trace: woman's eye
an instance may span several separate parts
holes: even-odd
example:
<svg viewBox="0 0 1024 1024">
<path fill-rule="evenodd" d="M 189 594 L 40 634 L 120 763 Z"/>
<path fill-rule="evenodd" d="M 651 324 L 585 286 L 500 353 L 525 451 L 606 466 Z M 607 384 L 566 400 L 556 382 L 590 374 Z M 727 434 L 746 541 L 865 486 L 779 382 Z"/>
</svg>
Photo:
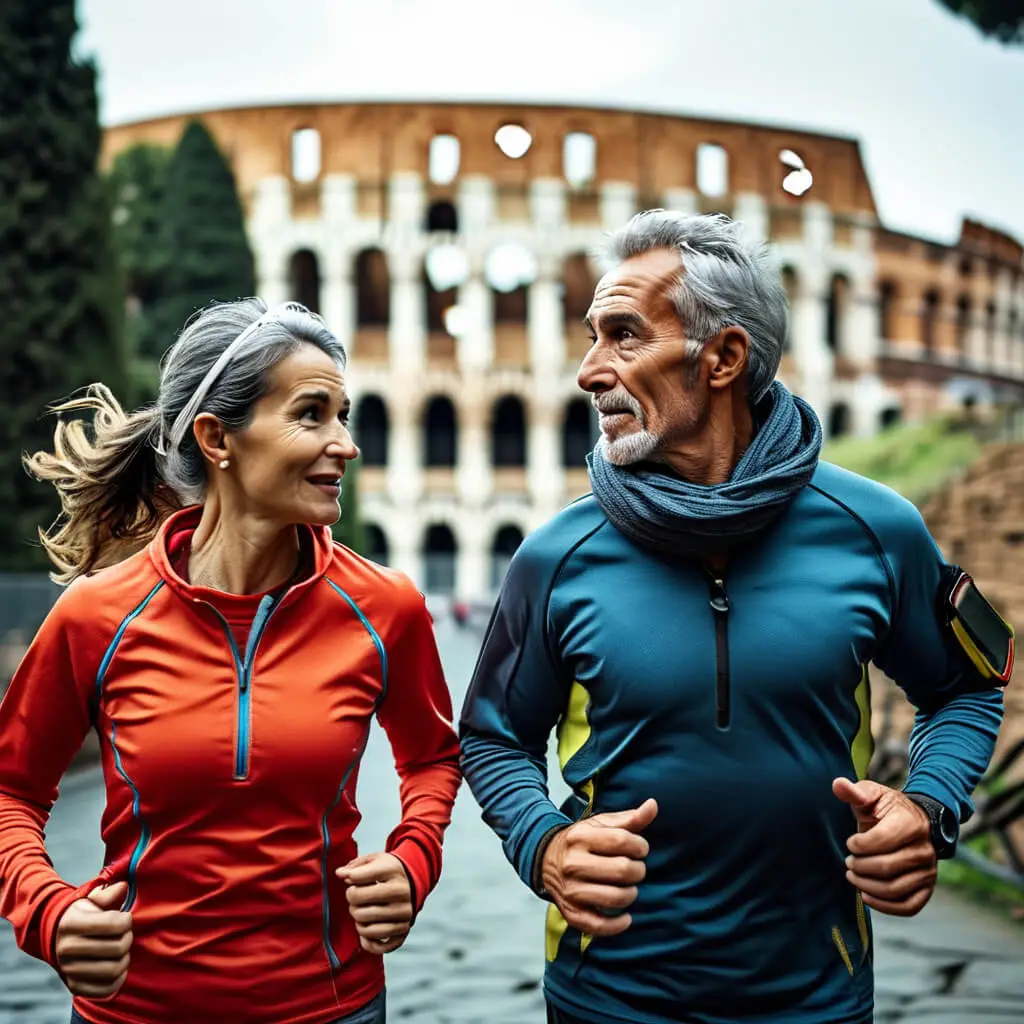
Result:
<svg viewBox="0 0 1024 1024">
<path fill-rule="evenodd" d="M 314 421 L 319 421 L 320 416 L 319 407 L 313 406 L 306 409 L 302 414 L 302 419 L 310 419 Z"/>
</svg>

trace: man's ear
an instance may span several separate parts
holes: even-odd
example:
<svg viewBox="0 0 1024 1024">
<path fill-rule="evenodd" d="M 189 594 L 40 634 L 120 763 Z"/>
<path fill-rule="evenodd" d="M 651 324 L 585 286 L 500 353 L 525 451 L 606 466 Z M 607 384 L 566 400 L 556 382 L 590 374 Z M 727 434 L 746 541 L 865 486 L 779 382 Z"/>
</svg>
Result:
<svg viewBox="0 0 1024 1024">
<path fill-rule="evenodd" d="M 731 325 L 724 328 L 715 336 L 706 343 L 702 357 L 708 369 L 708 382 L 710 387 L 721 389 L 731 386 L 743 375 L 747 368 L 749 353 L 749 336 L 743 328 L 735 325 Z"/>
<path fill-rule="evenodd" d="M 227 446 L 227 437 L 222 425 L 214 415 L 209 413 L 201 413 L 196 419 L 193 425 L 193 432 L 200 450 L 205 460 L 215 466 L 231 456 Z"/>
</svg>

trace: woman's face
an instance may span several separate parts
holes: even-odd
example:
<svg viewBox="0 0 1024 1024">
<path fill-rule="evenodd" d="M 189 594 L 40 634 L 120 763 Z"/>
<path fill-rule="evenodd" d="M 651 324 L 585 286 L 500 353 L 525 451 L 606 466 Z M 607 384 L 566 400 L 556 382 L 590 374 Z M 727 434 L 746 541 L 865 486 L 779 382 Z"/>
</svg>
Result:
<svg viewBox="0 0 1024 1024">
<path fill-rule="evenodd" d="M 244 430 L 228 435 L 232 481 L 242 492 L 249 514 L 285 525 L 301 523 L 331 525 L 340 517 L 340 486 L 347 462 L 360 454 L 347 428 L 350 406 L 342 373 L 334 360 L 315 345 L 305 344 L 273 368 L 270 391 L 256 403 L 252 423 Z"/>
</svg>

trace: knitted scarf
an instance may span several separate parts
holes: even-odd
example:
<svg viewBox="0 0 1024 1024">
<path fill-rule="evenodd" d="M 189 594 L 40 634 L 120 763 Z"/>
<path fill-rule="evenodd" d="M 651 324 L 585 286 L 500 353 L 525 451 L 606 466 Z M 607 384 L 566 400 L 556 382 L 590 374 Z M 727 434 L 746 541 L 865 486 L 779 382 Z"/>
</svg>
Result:
<svg viewBox="0 0 1024 1024">
<path fill-rule="evenodd" d="M 776 381 L 755 409 L 755 421 L 761 425 L 727 482 L 708 486 L 693 484 L 670 474 L 637 467 L 618 467 L 606 461 L 598 447 L 586 458 L 594 496 L 612 525 L 638 546 L 661 553 L 694 556 L 725 550 L 756 536 L 785 511 L 792 498 L 809 482 L 816 468 L 822 444 L 822 428 L 812 408 Z"/>
</svg>

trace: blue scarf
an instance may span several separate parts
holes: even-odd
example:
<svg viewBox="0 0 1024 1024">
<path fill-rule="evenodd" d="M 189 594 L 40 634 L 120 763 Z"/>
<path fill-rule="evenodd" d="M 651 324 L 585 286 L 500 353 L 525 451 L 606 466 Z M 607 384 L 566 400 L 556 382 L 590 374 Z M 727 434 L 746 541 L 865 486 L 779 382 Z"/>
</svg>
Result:
<svg viewBox="0 0 1024 1024">
<path fill-rule="evenodd" d="M 762 423 L 727 482 L 709 486 L 692 484 L 669 473 L 612 465 L 596 449 L 588 455 L 587 462 L 594 496 L 612 525 L 638 546 L 658 552 L 697 557 L 732 547 L 760 533 L 787 509 L 789 503 L 810 480 L 816 468 L 822 444 L 822 429 L 813 409 L 776 380 L 755 411 L 755 421 Z"/>
</svg>

